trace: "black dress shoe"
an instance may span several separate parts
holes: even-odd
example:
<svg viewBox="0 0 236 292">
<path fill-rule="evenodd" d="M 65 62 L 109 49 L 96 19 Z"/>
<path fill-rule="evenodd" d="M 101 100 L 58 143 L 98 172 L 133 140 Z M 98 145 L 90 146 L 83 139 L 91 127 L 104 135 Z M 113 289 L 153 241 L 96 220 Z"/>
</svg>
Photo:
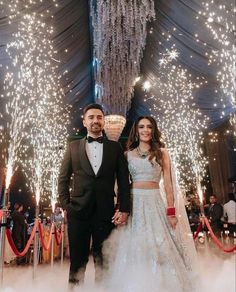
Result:
<svg viewBox="0 0 236 292">
<path fill-rule="evenodd" d="M 68 291 L 74 291 L 74 288 L 79 286 L 80 282 L 78 279 L 74 278 L 71 278 L 70 276 L 68 283 Z"/>
<path fill-rule="evenodd" d="M 79 285 L 79 280 L 73 277 L 69 277 L 69 284 L 75 285 Z"/>
<path fill-rule="evenodd" d="M 83 285 L 84 279 L 84 275 L 80 275 L 82 274 L 79 272 L 70 271 L 69 276 L 69 286 L 73 288 L 74 286 Z"/>
</svg>

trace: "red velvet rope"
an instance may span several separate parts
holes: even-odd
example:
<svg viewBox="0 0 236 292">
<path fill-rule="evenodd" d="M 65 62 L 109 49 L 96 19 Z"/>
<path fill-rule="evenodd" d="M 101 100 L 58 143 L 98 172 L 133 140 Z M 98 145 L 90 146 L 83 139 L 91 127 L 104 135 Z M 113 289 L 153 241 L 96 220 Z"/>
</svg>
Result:
<svg viewBox="0 0 236 292">
<path fill-rule="evenodd" d="M 0 210 L 0 221 L 2 218 L 4 213 L 3 210 Z"/>
<path fill-rule="evenodd" d="M 230 252 L 236 251 L 236 245 L 227 249 L 226 249 L 223 245 L 218 239 L 215 235 L 213 231 L 207 218 L 205 216 L 204 220 L 207 227 L 214 242 L 220 249 L 227 253 L 231 253 Z"/>
<path fill-rule="evenodd" d="M 38 224 L 39 229 L 39 233 L 43 249 L 47 251 L 48 250 L 49 250 L 51 244 L 53 229 L 53 223 L 51 226 L 49 237 L 49 239 L 47 243 L 47 245 L 44 240 L 43 231 L 42 225 L 39 221 L 39 226 Z"/>
<path fill-rule="evenodd" d="M 62 241 L 62 237 L 64 233 L 64 226 L 62 223 L 61 228 L 61 229 L 60 233 L 55 226 L 55 240 L 57 245 L 60 245 L 61 241 Z M 59 233 L 59 236 L 58 234 Z"/>
<path fill-rule="evenodd" d="M 35 220 L 35 223 L 32 232 L 28 241 L 23 251 L 21 252 L 19 252 L 12 238 L 12 235 L 10 229 L 7 228 L 6 231 L 7 238 L 10 246 L 12 250 L 15 254 L 18 257 L 22 257 L 28 252 L 30 245 L 32 242 L 36 232 L 38 224 L 38 220 Z"/>
<path fill-rule="evenodd" d="M 200 222 L 197 228 L 196 232 L 193 237 L 194 241 L 196 239 L 199 233 L 202 229 L 202 223 Z"/>
</svg>

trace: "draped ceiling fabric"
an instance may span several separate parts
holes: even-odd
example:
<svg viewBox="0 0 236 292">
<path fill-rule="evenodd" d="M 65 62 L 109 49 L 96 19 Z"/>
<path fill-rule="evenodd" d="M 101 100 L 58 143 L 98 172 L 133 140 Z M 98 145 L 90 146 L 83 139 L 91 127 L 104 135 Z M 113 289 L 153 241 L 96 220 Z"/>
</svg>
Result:
<svg viewBox="0 0 236 292">
<path fill-rule="evenodd" d="M 152 34 L 148 34 L 146 47 L 141 66 L 141 72 L 142 80 L 147 79 L 149 75 L 155 75 L 157 69 L 159 54 L 166 47 L 171 47 L 171 43 L 175 43 L 177 49 L 180 54 L 178 59 L 180 64 L 186 68 L 194 76 L 203 76 L 208 80 L 208 84 L 201 87 L 196 93 L 196 101 L 197 105 L 210 119 L 209 128 L 215 128 L 224 122 L 224 119 L 220 119 L 220 114 L 223 108 L 217 107 L 213 108 L 213 104 L 219 100 L 220 94 L 215 94 L 215 89 L 218 85 L 215 76 L 218 69 L 214 66 L 208 66 L 205 52 L 209 52 L 215 45 L 203 22 L 195 19 L 198 13 L 202 8 L 201 3 L 196 0 L 155 0 L 156 20 L 151 22 L 150 27 L 153 27 Z M 50 7 L 51 1 L 43 1 L 37 8 L 37 12 L 43 12 L 49 7 L 53 10 L 54 18 L 52 23 L 55 29 L 54 38 L 55 47 L 58 51 L 61 62 L 59 69 L 59 73 L 63 74 L 62 83 L 66 96 L 65 101 L 72 105 L 72 115 L 75 120 L 71 125 L 78 126 L 82 107 L 94 100 L 94 86 L 92 62 L 92 32 L 91 21 L 89 13 L 89 0 L 58 0 L 59 8 Z M 3 91 L 4 68 L 8 64 L 9 59 L 5 51 L 6 43 L 11 40 L 11 34 L 17 26 L 8 24 L 8 18 L 4 11 L 0 11 L 0 95 Z M 132 121 L 138 116 L 149 112 L 149 105 L 143 101 L 143 91 L 136 85 L 134 97 L 132 101 L 131 109 L 128 115 L 128 120 Z M 172 42 L 167 42 L 161 33 L 171 32 L 172 38 Z M 229 104 L 226 109 L 225 121 L 229 116 L 233 109 Z M 0 98 L 0 107 L 4 106 L 4 101 Z M 195 34 L 198 34 L 200 41 L 196 42 Z M 163 45 L 158 45 L 160 40 Z M 64 74 L 65 70 L 69 73 Z M 175 26 L 176 30 L 172 31 Z"/>
<path fill-rule="evenodd" d="M 216 72 L 220 69 L 213 65 L 207 66 L 208 61 L 204 53 L 210 53 L 212 49 L 218 46 L 207 29 L 202 19 L 197 20 L 198 12 L 203 9 L 201 2 L 193 0 L 155 0 L 156 17 L 156 21 L 151 23 L 152 33 L 148 35 L 146 48 L 142 62 L 141 75 L 143 80 L 148 80 L 148 76 L 155 76 L 158 72 L 158 67 L 159 53 L 164 51 L 165 48 L 169 48 L 174 43 L 179 54 L 178 60 L 182 67 L 186 68 L 193 77 L 201 76 L 205 77 L 208 83 L 196 90 L 195 99 L 197 106 L 209 119 L 208 129 L 216 128 L 229 118 L 229 115 L 235 111 L 229 103 L 224 110 L 226 114 L 224 119 L 219 118 L 223 109 L 219 104 L 219 102 L 222 92 L 216 93 L 215 89 L 220 87 L 216 80 Z M 130 118 L 132 119 L 139 115 L 148 114 L 148 103 L 144 103 L 143 98 L 144 93 L 140 87 L 136 86 L 135 96 L 130 113 Z M 167 42 L 165 37 L 168 33 L 172 36 L 171 40 Z M 158 95 L 154 87 L 151 94 Z M 213 103 L 218 103 L 219 107 L 213 107 Z M 199 42 L 196 41 L 195 33 L 198 35 Z M 226 0 L 225 2 L 232 3 L 233 0 Z M 161 40 L 162 45 L 158 45 Z M 165 33 L 164 37 L 161 33 Z"/>
<path fill-rule="evenodd" d="M 38 13 L 45 13 L 49 8 L 54 19 L 48 19 L 48 23 L 54 27 L 54 33 L 53 37 L 54 43 L 54 48 L 58 51 L 58 55 L 61 62 L 59 66 L 59 70 L 58 74 L 62 74 L 61 84 L 65 93 L 65 102 L 72 105 L 71 115 L 72 123 L 72 128 L 79 126 L 81 121 L 81 108 L 93 101 L 93 90 L 92 59 L 92 46 L 90 42 L 89 7 L 87 0 L 58 0 L 59 7 L 54 7 L 53 1 L 43 1 L 43 4 L 39 1 L 38 5 L 34 6 L 34 11 Z M 12 40 L 11 35 L 17 28 L 17 21 L 11 25 L 8 25 L 7 10 L 0 10 L 0 94 L 3 94 L 3 84 L 5 72 L 5 68 L 10 61 L 9 56 L 5 53 L 6 44 Z M 0 98 L 1 113 L 6 101 Z M 23 14 L 25 11 L 23 7 L 21 11 Z M 5 0 L 7 6 L 7 0 Z"/>
<path fill-rule="evenodd" d="M 225 125 L 221 125 L 214 133 L 217 134 L 217 142 L 211 142 L 212 136 L 208 134 L 205 140 L 206 153 L 209 158 L 209 172 L 211 179 L 211 184 L 213 189 L 213 193 L 217 196 L 220 202 L 225 202 L 228 200 L 227 193 L 232 191 L 232 185 L 229 181 L 233 173 L 235 177 L 236 175 L 235 169 L 236 169 L 235 153 L 234 151 L 235 145 L 232 141 L 232 137 L 225 129 Z"/>
</svg>

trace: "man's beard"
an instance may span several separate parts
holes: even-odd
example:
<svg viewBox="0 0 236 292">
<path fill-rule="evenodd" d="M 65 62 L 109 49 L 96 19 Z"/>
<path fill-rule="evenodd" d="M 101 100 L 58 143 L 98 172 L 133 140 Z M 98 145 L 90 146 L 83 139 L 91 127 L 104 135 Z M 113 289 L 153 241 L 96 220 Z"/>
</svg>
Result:
<svg viewBox="0 0 236 292">
<path fill-rule="evenodd" d="M 90 131 L 93 133 L 98 133 L 102 132 L 102 126 L 99 124 L 93 124 L 92 126 L 91 124 Z"/>
</svg>

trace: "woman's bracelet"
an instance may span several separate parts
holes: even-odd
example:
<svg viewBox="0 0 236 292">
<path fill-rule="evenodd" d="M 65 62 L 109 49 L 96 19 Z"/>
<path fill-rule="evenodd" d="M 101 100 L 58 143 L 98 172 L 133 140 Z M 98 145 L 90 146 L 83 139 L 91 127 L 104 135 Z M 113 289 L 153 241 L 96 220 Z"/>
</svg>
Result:
<svg viewBox="0 0 236 292">
<path fill-rule="evenodd" d="M 175 207 L 167 207 L 167 216 L 170 217 L 175 217 L 176 216 Z"/>
</svg>

